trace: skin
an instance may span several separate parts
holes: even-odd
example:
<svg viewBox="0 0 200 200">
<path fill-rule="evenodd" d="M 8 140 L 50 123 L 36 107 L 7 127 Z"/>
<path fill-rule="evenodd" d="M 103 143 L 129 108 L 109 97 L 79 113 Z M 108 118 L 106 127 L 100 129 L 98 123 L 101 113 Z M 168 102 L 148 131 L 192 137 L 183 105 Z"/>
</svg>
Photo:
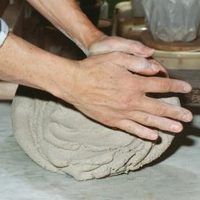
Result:
<svg viewBox="0 0 200 200">
<path fill-rule="evenodd" d="M 183 129 L 182 124 L 174 120 L 188 122 L 192 120 L 192 114 L 187 110 L 177 106 L 173 106 L 155 99 L 147 97 L 145 93 L 183 92 L 187 92 L 191 90 L 191 86 L 183 81 L 174 80 L 167 78 L 146 77 L 130 73 L 135 72 L 146 75 L 154 73 L 152 72 L 149 67 L 144 67 L 145 65 L 138 70 L 137 65 L 133 64 L 142 59 L 122 53 L 110 53 L 110 54 L 88 58 L 80 63 L 81 68 L 76 74 L 76 81 L 74 87 L 75 96 L 80 97 L 72 101 L 77 108 L 90 117 L 108 126 L 118 128 L 138 136 L 145 139 L 154 140 L 158 138 L 157 131 L 146 127 L 147 126 L 153 127 L 172 132 L 179 132 Z M 85 77 L 89 77 L 87 81 L 83 81 Z"/>
<path fill-rule="evenodd" d="M 100 31 L 90 22 L 86 16 L 80 9 L 75 0 L 36 0 L 38 1 L 32 0 L 26 0 L 44 16 L 56 27 L 63 32 L 66 36 L 71 38 L 87 55 L 91 55 L 116 51 L 120 51 L 144 57 L 149 57 L 153 54 L 154 50 L 147 47 L 138 42 L 124 39 L 119 37 L 109 37 Z"/>
<path fill-rule="evenodd" d="M 117 37 L 109 37 L 104 35 L 94 27 L 80 10 L 74 1 L 70 0 L 60 0 L 56 1 L 56 6 L 54 0 L 41 0 L 36 1 L 30 0 L 28 1 L 53 23 L 57 27 L 73 39 L 89 55 L 93 55 L 81 61 L 73 61 L 59 57 L 34 46 L 14 35 L 10 34 L 4 44 L 0 49 L 0 79 L 45 90 L 67 102 L 72 104 L 87 116 L 107 126 L 120 129 L 145 139 L 154 140 L 158 139 L 158 132 L 148 127 L 152 127 L 173 132 L 180 132 L 183 127 L 179 121 L 188 122 L 192 120 L 192 115 L 190 111 L 180 107 L 167 104 L 146 96 L 146 93 L 158 93 L 175 92 L 186 93 L 191 91 L 191 87 L 187 82 L 164 78 L 151 77 L 160 71 L 167 72 L 159 63 L 145 58 L 152 55 L 154 51 L 135 41 L 128 40 Z"/>
<path fill-rule="evenodd" d="M 90 117 L 106 125 L 124 130 L 130 133 L 135 134 L 143 138 L 153 140 L 157 138 L 157 132 L 145 126 L 150 126 L 174 132 L 178 132 L 182 130 L 182 125 L 173 119 L 187 122 L 192 119 L 191 113 L 183 108 L 162 103 L 157 100 L 145 96 L 146 92 L 187 92 L 191 90 L 191 86 L 185 82 L 164 78 L 146 77 L 137 75 L 138 73 L 148 75 L 158 72 L 159 67 L 155 70 L 158 64 L 153 61 L 149 61 L 144 58 L 133 56 L 118 52 L 95 56 L 86 59 L 82 61 L 73 61 L 62 58 L 47 52 L 32 45 L 14 35 L 10 34 L 4 45 L 0 50 L 0 78 L 9 81 L 45 90 L 58 97 L 72 104 L 85 114 Z M 129 71 L 137 72 L 137 74 L 133 74 Z"/>
</svg>

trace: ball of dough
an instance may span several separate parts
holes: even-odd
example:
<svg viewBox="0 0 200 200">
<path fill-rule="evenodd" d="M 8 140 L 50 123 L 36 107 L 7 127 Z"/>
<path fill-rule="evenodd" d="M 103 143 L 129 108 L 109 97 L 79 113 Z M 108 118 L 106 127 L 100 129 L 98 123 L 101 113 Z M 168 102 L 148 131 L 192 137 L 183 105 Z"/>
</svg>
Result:
<svg viewBox="0 0 200 200">
<path fill-rule="evenodd" d="M 161 141 L 158 145 L 150 141 L 145 141 L 137 137 L 121 131 L 111 129 L 91 120 L 71 106 L 62 102 L 48 94 L 38 90 L 20 86 L 12 106 L 12 117 L 14 134 L 19 144 L 29 157 L 33 159 L 37 163 L 44 168 L 57 173 L 68 174 L 79 180 L 85 180 L 97 178 L 101 178 L 126 173 L 133 171 L 154 160 L 160 156 L 170 145 L 175 135 L 159 132 Z M 178 98 L 161 99 L 172 104 L 180 104 Z"/>
</svg>

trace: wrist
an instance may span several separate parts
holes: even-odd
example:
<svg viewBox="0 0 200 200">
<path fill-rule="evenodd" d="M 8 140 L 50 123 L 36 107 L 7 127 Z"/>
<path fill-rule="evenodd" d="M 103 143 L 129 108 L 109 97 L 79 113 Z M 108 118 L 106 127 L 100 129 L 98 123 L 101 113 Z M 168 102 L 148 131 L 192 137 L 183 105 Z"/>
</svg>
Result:
<svg viewBox="0 0 200 200">
<path fill-rule="evenodd" d="M 55 55 L 45 51 L 35 46 L 12 34 L 11 33 L 0 50 L 0 76 L 1 80 L 12 82 L 19 84 L 28 86 L 39 89 L 44 90 L 56 96 L 65 100 L 65 101 L 72 102 L 72 96 L 74 79 L 75 71 L 77 65 L 75 61 L 71 61 Z"/>
<path fill-rule="evenodd" d="M 44 90 L 45 90 L 57 97 L 71 104 L 73 104 L 75 102 L 74 91 L 74 87 L 76 78 L 76 74 L 78 70 L 78 66 L 79 66 L 77 61 L 73 61 L 69 60 L 59 57 L 57 57 L 56 60 L 56 65 L 52 65 L 48 67 L 48 74 L 46 77 L 46 82 L 44 86 Z"/>
<path fill-rule="evenodd" d="M 104 40 L 105 42 L 110 36 L 103 34 L 105 35 L 99 36 L 101 37 L 95 38 L 97 39 L 93 41 L 90 45 L 88 49 L 88 56 L 94 55 L 96 54 L 100 54 L 95 52 L 98 52 L 102 50 L 102 46 L 106 46 L 102 44 L 105 44 Z M 109 50 L 112 50 L 110 49 L 111 47 L 110 45 L 110 48 L 108 43 L 107 47 L 108 45 Z"/>
<path fill-rule="evenodd" d="M 109 37 L 102 32 L 98 30 L 96 30 L 91 34 L 89 34 L 89 35 L 86 46 L 86 47 L 89 52 L 90 47 L 94 44 L 98 42 L 107 37 Z"/>
</svg>

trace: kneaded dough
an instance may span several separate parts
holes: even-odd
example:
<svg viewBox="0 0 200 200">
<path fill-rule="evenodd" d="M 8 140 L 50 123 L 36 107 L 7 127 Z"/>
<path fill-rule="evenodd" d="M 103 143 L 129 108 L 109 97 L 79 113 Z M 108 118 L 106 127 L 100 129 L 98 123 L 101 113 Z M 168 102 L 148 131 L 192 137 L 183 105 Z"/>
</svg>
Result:
<svg viewBox="0 0 200 200">
<path fill-rule="evenodd" d="M 13 130 L 19 144 L 26 153 L 31 158 L 42 167 L 51 171 L 64 174 L 68 174 L 79 180 L 85 180 L 99 178 L 127 173 L 136 170 L 158 158 L 170 145 L 175 135 L 159 132 L 161 142 L 158 144 L 148 141 L 144 141 L 139 138 L 121 131 L 111 129 L 89 119 L 84 115 L 69 105 L 65 104 L 57 99 L 46 93 L 38 90 L 20 86 L 12 106 L 12 112 Z M 162 100 L 172 104 L 180 105 L 179 98 L 168 98 Z"/>
</svg>

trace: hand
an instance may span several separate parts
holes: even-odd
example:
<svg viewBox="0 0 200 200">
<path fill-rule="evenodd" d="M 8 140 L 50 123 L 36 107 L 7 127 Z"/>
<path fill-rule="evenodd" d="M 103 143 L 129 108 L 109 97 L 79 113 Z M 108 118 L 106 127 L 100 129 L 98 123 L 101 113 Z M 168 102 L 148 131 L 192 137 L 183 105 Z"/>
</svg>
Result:
<svg viewBox="0 0 200 200">
<path fill-rule="evenodd" d="M 90 55 L 94 55 L 107 53 L 114 52 L 121 52 L 147 58 L 152 56 L 154 52 L 154 50 L 148 47 L 137 41 L 125 39 L 120 37 L 112 36 L 105 36 L 105 35 L 101 37 L 101 38 L 94 42 L 92 44 L 89 48 L 89 51 Z"/>
<path fill-rule="evenodd" d="M 120 52 L 132 55 L 135 55 L 139 57 L 147 58 L 152 56 L 154 52 L 154 50 L 150 48 L 147 47 L 141 43 L 137 41 L 125 39 L 120 37 L 110 36 L 106 36 L 104 35 L 90 46 L 89 50 L 89 54 L 90 56 L 95 55 L 99 55 L 107 53 L 116 52 Z M 152 73 L 151 75 L 157 74 L 159 71 L 168 76 L 168 72 L 167 71 L 163 66 L 159 64 L 154 60 L 151 59 L 150 62 L 155 64 L 151 66 L 153 66 L 158 69 L 155 69 L 154 74 Z M 144 59 L 140 59 L 138 58 L 136 62 L 138 61 L 138 63 L 134 63 L 135 66 L 135 70 L 137 70 L 136 68 L 144 67 Z M 138 64 L 141 65 L 143 66 L 138 66 Z M 151 72 L 153 72 L 152 69 Z"/>
<path fill-rule="evenodd" d="M 183 108 L 165 103 L 153 98 L 147 97 L 145 93 L 164 93 L 169 92 L 186 93 L 191 90 L 191 86 L 187 82 L 166 78 L 146 77 L 131 73 L 132 72 L 148 75 L 155 73 L 154 68 L 156 68 L 159 64 L 152 63 L 145 59 L 117 52 L 103 55 L 95 56 L 86 59 L 82 61 L 75 61 L 75 68 L 73 82 L 73 87 L 70 92 L 64 92 L 66 88 L 64 83 L 61 83 L 60 95 L 59 97 L 73 104 L 78 109 L 91 118 L 107 126 L 120 129 L 127 132 L 149 140 L 156 140 L 158 137 L 157 131 L 147 127 L 148 126 L 172 132 L 178 132 L 182 131 L 182 125 L 179 121 L 188 122 L 192 120 L 192 116 L 191 112 Z M 64 94 L 72 94 L 70 101 L 66 95 Z"/>
</svg>

